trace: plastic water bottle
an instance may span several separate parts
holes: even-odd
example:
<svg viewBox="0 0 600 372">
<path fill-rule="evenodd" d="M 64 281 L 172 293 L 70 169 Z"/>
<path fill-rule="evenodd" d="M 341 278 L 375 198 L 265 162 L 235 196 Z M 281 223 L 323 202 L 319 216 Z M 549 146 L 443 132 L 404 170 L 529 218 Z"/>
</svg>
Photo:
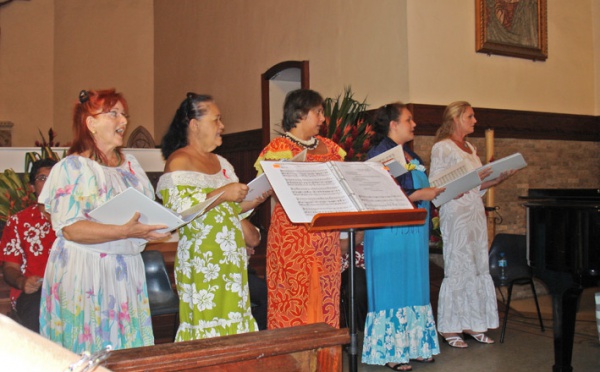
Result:
<svg viewBox="0 0 600 372">
<path fill-rule="evenodd" d="M 506 274 L 507 264 L 507 260 L 506 260 L 504 252 L 500 252 L 500 258 L 498 261 L 498 265 L 500 268 L 500 276 L 499 278 L 501 282 L 506 282 L 508 278 Z"/>
</svg>

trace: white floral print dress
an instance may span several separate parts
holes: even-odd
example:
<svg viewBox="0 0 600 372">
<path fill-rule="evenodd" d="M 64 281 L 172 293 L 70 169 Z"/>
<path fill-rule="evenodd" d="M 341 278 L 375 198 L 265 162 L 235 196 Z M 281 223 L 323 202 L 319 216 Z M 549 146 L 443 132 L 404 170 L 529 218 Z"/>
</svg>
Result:
<svg viewBox="0 0 600 372">
<path fill-rule="evenodd" d="M 129 239 L 125 239 L 98 244 L 82 244 L 65 239 L 62 232 L 63 228 L 81 220 L 89 220 L 87 213 L 130 187 L 138 189 L 149 197 L 154 198 L 153 188 L 142 168 L 133 156 L 127 154 L 123 163 L 117 167 L 107 167 L 87 158 L 71 154 L 54 166 L 38 199 L 50 214 L 53 228 L 57 236 L 48 260 L 42 287 L 40 317 L 40 331 L 41 335 L 76 353 L 86 351 L 95 352 L 109 345 L 116 349 L 153 345 L 154 340 L 147 291 L 144 265 L 140 253 L 146 247 Z"/>
<path fill-rule="evenodd" d="M 247 256 L 239 216 L 241 209 L 238 203 L 224 202 L 179 229 L 179 240 L 175 265 L 175 278 L 180 301 L 180 323 L 175 341 L 182 341 L 243 333 L 259 330 L 251 312 L 247 274 Z M 219 155 L 222 170 L 215 174 L 206 174 L 189 171 L 177 171 L 165 174 L 161 177 L 157 186 L 157 195 L 163 199 L 165 206 L 179 212 L 206 200 L 207 194 L 220 187 L 238 180 L 230 163 Z"/>
</svg>

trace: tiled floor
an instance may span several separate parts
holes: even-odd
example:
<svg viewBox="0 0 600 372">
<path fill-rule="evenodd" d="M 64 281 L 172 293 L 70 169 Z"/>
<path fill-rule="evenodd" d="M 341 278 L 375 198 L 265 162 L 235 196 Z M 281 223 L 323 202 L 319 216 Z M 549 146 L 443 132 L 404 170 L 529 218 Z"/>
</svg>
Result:
<svg viewBox="0 0 600 372">
<path fill-rule="evenodd" d="M 412 363 L 413 370 L 430 372 L 445 371 L 484 371 L 489 372 L 524 371 L 528 372 L 541 371 L 551 371 L 554 363 L 551 296 L 546 295 L 539 297 L 546 332 L 541 332 L 535 309 L 533 298 L 529 298 L 512 301 L 504 343 L 499 343 L 500 329 L 490 331 L 489 335 L 496 340 L 497 344 L 489 345 L 480 344 L 471 339 L 467 340 L 469 347 L 465 349 L 455 349 L 442 342 L 441 353 L 435 357 L 435 363 L 430 364 Z M 577 318 L 575 340 L 573 350 L 572 366 L 574 371 L 600 371 L 600 345 L 595 318 L 595 307 L 593 295 L 600 288 L 592 288 L 584 290 Z M 432 302 L 436 302 L 441 278 L 439 269 L 432 265 L 431 274 Z M 383 366 L 361 365 L 359 349 L 357 370 L 361 372 L 383 372 L 392 370 Z M 501 325 L 504 308 L 499 302 L 500 318 Z M 344 371 L 349 371 L 347 355 L 344 364 Z M 362 340 L 362 334 L 358 334 L 359 344 Z"/>
</svg>

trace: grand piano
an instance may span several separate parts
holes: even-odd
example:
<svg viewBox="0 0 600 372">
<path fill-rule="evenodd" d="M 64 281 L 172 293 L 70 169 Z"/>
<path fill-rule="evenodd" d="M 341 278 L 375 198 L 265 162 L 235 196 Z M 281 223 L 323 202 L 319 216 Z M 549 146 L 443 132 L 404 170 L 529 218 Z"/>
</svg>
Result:
<svg viewBox="0 0 600 372">
<path fill-rule="evenodd" d="M 600 278 L 600 189 L 530 189 L 527 196 L 519 197 L 526 200 L 527 218 L 528 259 L 535 276 L 545 282 L 553 298 L 554 362 L 553 372 L 572 371 L 571 363 L 577 307 L 583 288 L 598 286 Z"/>
</svg>

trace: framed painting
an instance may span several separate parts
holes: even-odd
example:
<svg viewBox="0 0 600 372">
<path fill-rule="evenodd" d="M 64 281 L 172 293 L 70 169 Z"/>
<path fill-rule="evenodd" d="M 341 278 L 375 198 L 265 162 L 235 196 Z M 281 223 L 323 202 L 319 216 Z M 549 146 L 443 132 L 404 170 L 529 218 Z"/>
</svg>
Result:
<svg viewBox="0 0 600 372">
<path fill-rule="evenodd" d="M 508 56 L 543 61 L 548 58 L 547 35 L 547 0 L 475 0 L 476 6 L 476 52 Z"/>
</svg>

